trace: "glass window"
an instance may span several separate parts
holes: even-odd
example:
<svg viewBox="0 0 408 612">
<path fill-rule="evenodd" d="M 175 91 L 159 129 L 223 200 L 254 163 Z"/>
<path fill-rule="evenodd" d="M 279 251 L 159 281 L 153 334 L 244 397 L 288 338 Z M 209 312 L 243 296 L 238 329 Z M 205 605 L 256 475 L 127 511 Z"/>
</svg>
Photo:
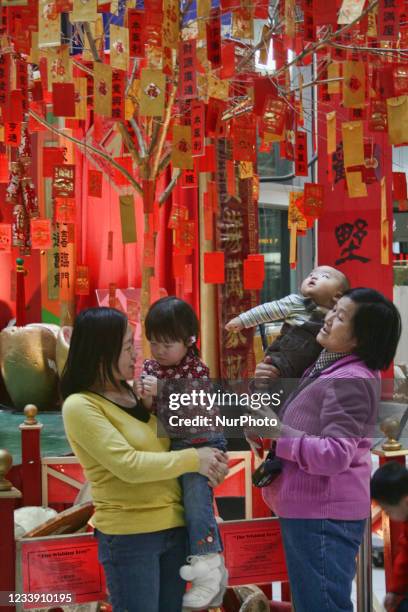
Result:
<svg viewBox="0 0 408 612">
<path fill-rule="evenodd" d="M 289 239 L 289 233 L 287 229 L 287 211 L 261 205 L 259 203 L 259 245 L 260 253 L 264 254 L 265 262 L 265 280 L 263 288 L 261 292 L 261 303 L 278 299 L 290 293 Z"/>
</svg>

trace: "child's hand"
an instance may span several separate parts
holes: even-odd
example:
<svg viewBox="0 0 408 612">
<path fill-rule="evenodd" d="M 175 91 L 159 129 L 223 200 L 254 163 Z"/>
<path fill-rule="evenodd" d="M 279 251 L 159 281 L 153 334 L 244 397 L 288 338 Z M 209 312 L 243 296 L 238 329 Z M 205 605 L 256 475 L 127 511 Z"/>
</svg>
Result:
<svg viewBox="0 0 408 612">
<path fill-rule="evenodd" d="M 133 383 L 133 391 L 135 395 L 139 398 L 142 398 L 143 396 L 144 391 L 143 386 L 143 380 L 141 379 L 135 379 Z"/>
<path fill-rule="evenodd" d="M 397 609 L 399 602 L 400 598 L 401 597 L 396 594 L 391 592 L 388 592 L 384 600 L 384 607 L 387 612 L 392 612 L 392 611 Z"/>
<path fill-rule="evenodd" d="M 244 328 L 244 326 L 242 322 L 239 317 L 236 317 L 232 319 L 225 325 L 225 329 L 228 331 L 238 332 Z"/>
<path fill-rule="evenodd" d="M 146 376 L 142 379 L 143 391 L 142 397 L 152 397 L 157 396 L 157 378 L 153 376 L 149 375 L 147 376 Z"/>
</svg>

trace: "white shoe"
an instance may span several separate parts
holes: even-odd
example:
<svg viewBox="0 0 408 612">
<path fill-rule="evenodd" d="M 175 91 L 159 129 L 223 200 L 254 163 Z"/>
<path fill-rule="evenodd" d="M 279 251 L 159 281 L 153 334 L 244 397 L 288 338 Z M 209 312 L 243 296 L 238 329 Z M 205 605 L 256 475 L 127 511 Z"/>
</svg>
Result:
<svg viewBox="0 0 408 612">
<path fill-rule="evenodd" d="M 224 565 L 222 556 L 222 564 L 220 567 L 210 570 L 206 576 L 194 579 L 191 588 L 183 597 L 183 611 L 192 610 L 201 610 L 210 607 L 217 607 L 221 606 L 228 581 L 228 573 Z"/>
<path fill-rule="evenodd" d="M 187 581 L 192 581 L 197 578 L 205 577 L 211 570 L 220 567 L 223 562 L 222 556 L 218 553 L 210 553 L 212 554 L 199 555 L 195 555 L 187 557 L 188 565 L 183 565 L 179 571 L 181 577 Z"/>
</svg>

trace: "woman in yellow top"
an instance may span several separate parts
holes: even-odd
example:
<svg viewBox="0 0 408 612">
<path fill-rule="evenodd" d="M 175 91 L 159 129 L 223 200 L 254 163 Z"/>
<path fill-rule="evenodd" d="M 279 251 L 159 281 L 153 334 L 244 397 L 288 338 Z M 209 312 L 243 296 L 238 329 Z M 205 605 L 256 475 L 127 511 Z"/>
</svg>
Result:
<svg viewBox="0 0 408 612">
<path fill-rule="evenodd" d="M 126 381 L 133 379 L 135 358 L 132 331 L 124 314 L 113 308 L 90 308 L 79 313 L 74 326 L 67 361 L 62 377 L 61 386 L 64 401 L 62 413 L 67 437 L 91 485 L 95 513 L 92 519 L 98 541 L 98 556 L 104 568 L 114 612 L 181 612 L 185 582 L 179 577 L 179 569 L 185 560 L 187 542 L 178 476 L 190 472 L 198 472 L 208 477 L 212 486 L 221 481 L 227 472 L 227 456 L 215 448 L 193 448 L 177 451 L 169 451 L 169 439 L 157 436 L 157 418 L 145 409 Z"/>
</svg>

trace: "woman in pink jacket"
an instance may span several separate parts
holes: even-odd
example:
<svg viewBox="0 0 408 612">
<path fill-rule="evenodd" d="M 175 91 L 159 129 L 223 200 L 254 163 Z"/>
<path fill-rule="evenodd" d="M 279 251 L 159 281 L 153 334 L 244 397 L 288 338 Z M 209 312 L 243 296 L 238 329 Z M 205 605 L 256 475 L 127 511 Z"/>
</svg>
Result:
<svg viewBox="0 0 408 612">
<path fill-rule="evenodd" d="M 348 291 L 326 316 L 324 326 L 316 338 L 324 349 L 317 361 L 304 375 L 297 389 L 288 399 L 280 415 L 275 454 L 282 460 L 282 472 L 264 491 L 264 499 L 279 517 L 295 612 L 352 612 L 351 588 L 356 568 L 355 560 L 370 510 L 370 476 L 371 472 L 370 433 L 376 421 L 380 394 L 380 371 L 390 367 L 400 337 L 401 321 L 397 308 L 380 293 L 371 289 L 359 288 Z M 258 364 L 255 377 L 269 377 L 272 372 L 270 364 Z"/>
</svg>

